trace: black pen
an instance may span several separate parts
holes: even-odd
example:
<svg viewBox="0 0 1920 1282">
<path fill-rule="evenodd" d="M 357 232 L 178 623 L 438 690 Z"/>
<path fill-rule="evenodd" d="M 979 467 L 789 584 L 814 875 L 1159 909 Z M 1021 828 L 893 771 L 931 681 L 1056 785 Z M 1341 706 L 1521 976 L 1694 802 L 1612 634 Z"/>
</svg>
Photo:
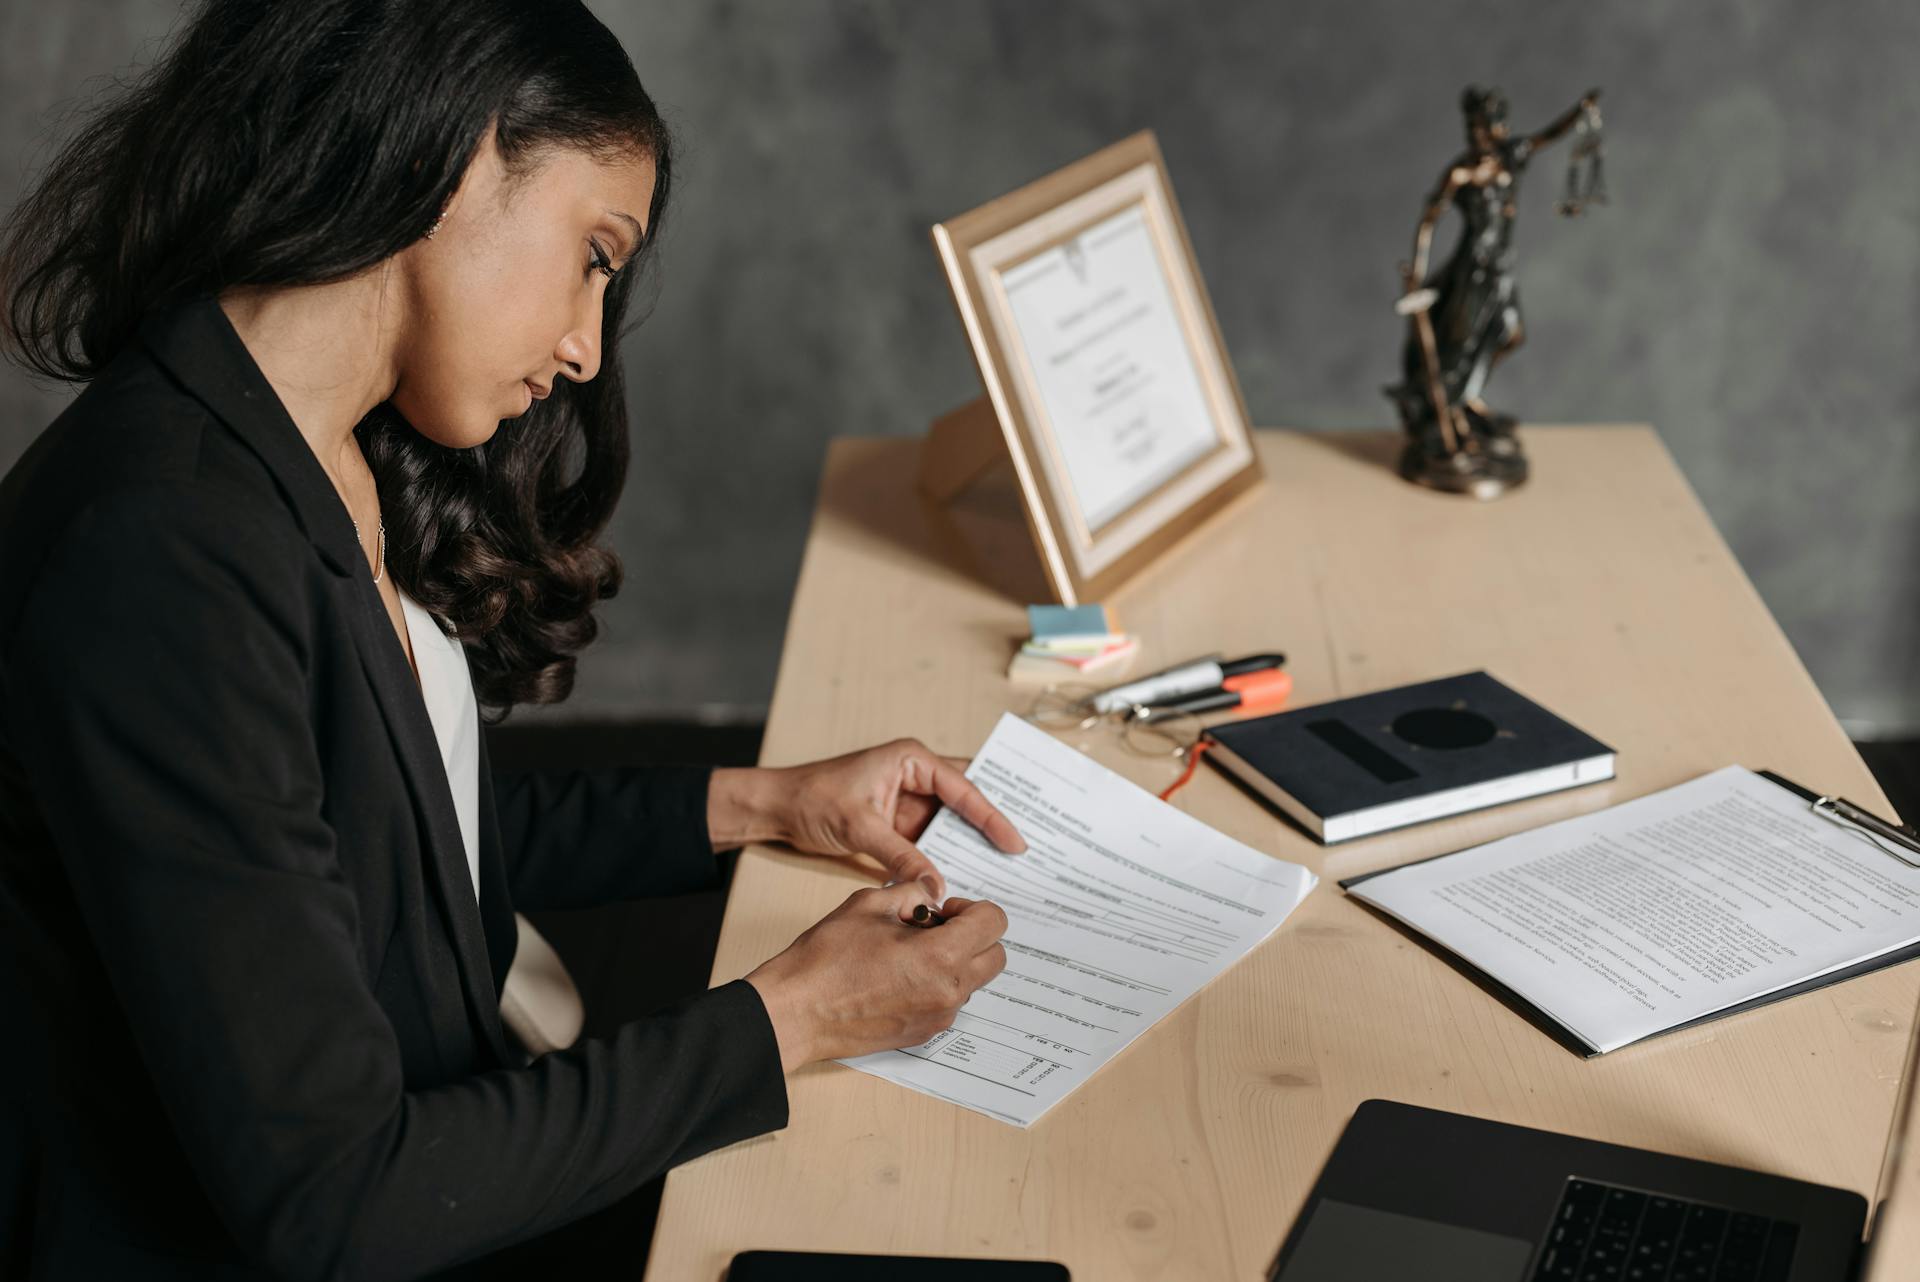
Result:
<svg viewBox="0 0 1920 1282">
<path fill-rule="evenodd" d="M 1181 712 L 1195 714 L 1233 707 L 1247 713 L 1276 709 L 1284 703 L 1292 690 L 1292 678 L 1284 669 L 1278 667 L 1227 677 L 1220 688 L 1171 702 L 1152 706 L 1151 713 L 1158 714 Z"/>
<path fill-rule="evenodd" d="M 1262 653 L 1235 660 L 1223 660 L 1217 655 L 1187 663 L 1104 690 L 1092 696 L 1090 706 L 1094 712 L 1116 712 L 1135 705 L 1156 706 L 1214 689 L 1236 677 L 1281 668 L 1286 660 L 1282 653 Z"/>
<path fill-rule="evenodd" d="M 915 906 L 912 924 L 924 928 L 936 927 L 944 923 L 945 918 L 924 904 Z"/>
</svg>

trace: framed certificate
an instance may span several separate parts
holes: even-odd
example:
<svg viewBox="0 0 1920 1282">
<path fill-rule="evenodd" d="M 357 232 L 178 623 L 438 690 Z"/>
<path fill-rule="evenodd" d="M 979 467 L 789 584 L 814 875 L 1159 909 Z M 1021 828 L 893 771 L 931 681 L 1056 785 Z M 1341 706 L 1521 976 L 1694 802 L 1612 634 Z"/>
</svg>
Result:
<svg viewBox="0 0 1920 1282">
<path fill-rule="evenodd" d="M 1152 132 L 1144 131 L 931 230 L 986 389 L 986 401 L 1014 467 L 1039 556 L 1058 601 L 1070 603 L 1099 598 L 1261 478 L 1243 402 Z M 986 423 L 985 407 L 971 414 L 976 426 Z"/>
</svg>

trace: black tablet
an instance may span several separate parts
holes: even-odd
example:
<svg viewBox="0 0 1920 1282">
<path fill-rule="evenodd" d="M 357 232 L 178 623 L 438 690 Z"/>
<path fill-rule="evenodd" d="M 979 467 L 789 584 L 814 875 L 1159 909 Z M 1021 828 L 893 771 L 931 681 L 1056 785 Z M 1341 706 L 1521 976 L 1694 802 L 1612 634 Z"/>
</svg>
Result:
<svg viewBox="0 0 1920 1282">
<path fill-rule="evenodd" d="M 734 1255 L 725 1282 L 899 1282 L 903 1279 L 926 1282 L 1071 1282 L 1068 1268 L 1055 1262 L 944 1257 L 876 1255 L 754 1250 Z"/>
</svg>

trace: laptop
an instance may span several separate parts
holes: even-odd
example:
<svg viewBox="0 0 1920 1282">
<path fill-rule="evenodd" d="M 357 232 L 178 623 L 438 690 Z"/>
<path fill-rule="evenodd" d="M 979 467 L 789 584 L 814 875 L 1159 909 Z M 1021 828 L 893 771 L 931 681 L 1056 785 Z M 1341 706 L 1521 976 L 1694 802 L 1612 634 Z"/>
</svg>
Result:
<svg viewBox="0 0 1920 1282">
<path fill-rule="evenodd" d="M 1854 1192 L 1753 1171 L 1381 1100 L 1367 1100 L 1356 1110 L 1279 1253 L 1269 1282 L 1550 1282 L 1893 1282 L 1899 1263 L 1875 1258 L 1870 1235 L 1862 1242 L 1869 1204 Z M 1920 1143 L 1915 1121 L 1916 1070 L 1920 1068 L 1920 1031 L 1913 1033 L 1879 1177 L 1876 1226 L 1884 1222 L 1906 1146 Z M 1920 1276 L 1920 1265 L 1908 1260 L 1906 1276 Z M 1899 1197 L 1920 1198 L 1920 1189 L 1905 1188 Z"/>
</svg>

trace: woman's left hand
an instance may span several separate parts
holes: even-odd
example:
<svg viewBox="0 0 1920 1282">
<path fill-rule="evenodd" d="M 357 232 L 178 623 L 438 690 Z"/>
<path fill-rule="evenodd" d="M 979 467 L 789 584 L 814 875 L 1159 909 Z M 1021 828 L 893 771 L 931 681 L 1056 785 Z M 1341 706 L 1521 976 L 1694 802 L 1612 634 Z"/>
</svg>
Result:
<svg viewBox="0 0 1920 1282">
<path fill-rule="evenodd" d="M 837 856 L 867 853 L 887 868 L 892 882 L 921 879 L 936 905 L 947 898 L 944 877 L 914 843 L 942 804 L 952 809 L 1003 852 L 1022 853 L 1027 845 L 1013 826 L 962 773 L 964 762 L 939 756 L 915 739 L 904 738 L 835 758 L 784 769 L 715 769 L 710 790 L 709 826 L 716 849 L 727 849 L 749 840 L 780 840 L 806 852 Z"/>
</svg>

